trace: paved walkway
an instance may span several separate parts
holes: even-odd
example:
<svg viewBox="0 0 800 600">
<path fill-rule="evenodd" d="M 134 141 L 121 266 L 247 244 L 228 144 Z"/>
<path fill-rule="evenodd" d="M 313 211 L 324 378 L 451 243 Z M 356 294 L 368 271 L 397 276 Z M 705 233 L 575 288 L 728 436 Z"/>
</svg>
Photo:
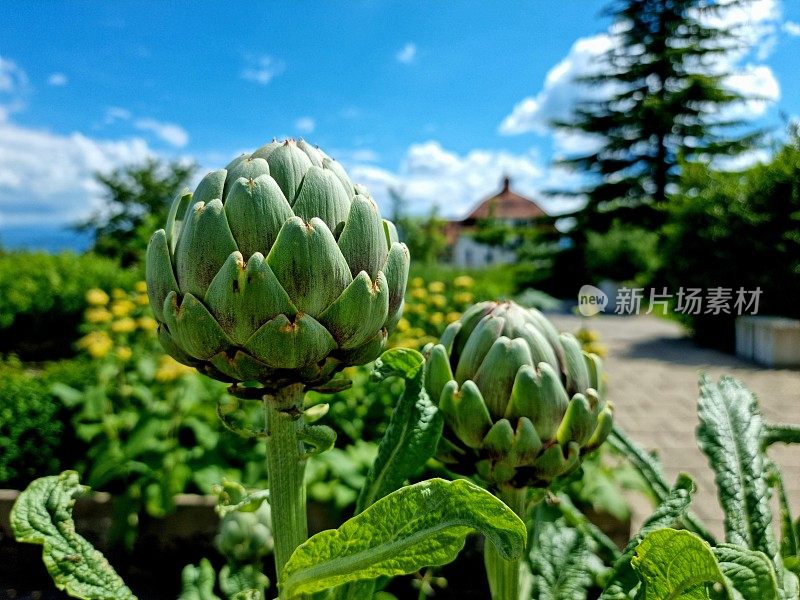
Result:
<svg viewBox="0 0 800 600">
<path fill-rule="evenodd" d="M 766 421 L 800 423 L 800 371 L 761 368 L 730 355 L 696 346 L 676 323 L 648 316 L 618 317 L 601 315 L 588 320 L 588 326 L 599 333 L 601 343 L 608 348 L 604 361 L 608 378 L 608 395 L 615 405 L 615 418 L 634 440 L 657 453 L 664 465 L 667 476 L 672 481 L 681 470 L 687 472 L 695 478 L 699 488 L 691 507 L 719 535 L 722 531 L 722 512 L 717 502 L 713 474 L 695 441 L 694 433 L 698 422 L 696 411 L 698 372 L 703 371 L 716 380 L 721 374 L 729 374 L 743 381 L 758 396 Z M 769 453 L 782 469 L 795 519 L 800 513 L 800 448 L 777 445 Z M 556 316 L 552 319 L 561 330 L 574 332 L 580 327 L 581 318 L 573 316 Z M 652 508 L 639 497 L 633 500 L 635 528 Z"/>
</svg>

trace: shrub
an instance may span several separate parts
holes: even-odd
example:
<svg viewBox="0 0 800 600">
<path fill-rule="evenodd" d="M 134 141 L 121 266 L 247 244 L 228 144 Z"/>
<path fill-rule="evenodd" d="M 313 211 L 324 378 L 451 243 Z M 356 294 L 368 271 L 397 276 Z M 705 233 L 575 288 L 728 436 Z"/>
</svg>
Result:
<svg viewBox="0 0 800 600">
<path fill-rule="evenodd" d="M 589 278 L 596 282 L 606 279 L 613 281 L 647 283 L 658 266 L 659 260 L 657 249 L 659 234 L 642 228 L 627 226 L 616 221 L 606 233 L 588 232 L 585 254 L 585 264 Z"/>
<path fill-rule="evenodd" d="M 664 262 L 659 279 L 674 293 L 680 288 L 730 288 L 734 295 L 739 288 L 750 290 L 761 288 L 759 314 L 772 314 L 800 318 L 800 307 L 796 301 L 800 294 L 800 163 L 800 146 L 796 139 L 776 154 L 769 164 L 756 166 L 740 174 L 715 172 L 702 165 L 687 166 L 682 194 L 675 200 L 665 232 Z M 733 347 L 735 314 L 677 315 L 692 329 L 699 342 L 729 349 Z"/>
<path fill-rule="evenodd" d="M 82 313 L 86 306 L 85 294 L 88 289 L 96 287 L 110 292 L 114 288 L 129 287 L 138 276 L 135 272 L 120 269 L 117 262 L 91 254 L 79 255 L 68 252 L 53 255 L 39 252 L 12 252 L 0 255 L 0 353 L 17 353 L 22 359 L 39 360 L 68 356 L 74 354 L 72 344 L 77 338 Z"/>
<path fill-rule="evenodd" d="M 91 377 L 92 365 L 84 361 L 66 361 L 45 366 L 35 371 L 26 369 L 17 358 L 11 357 L 0 363 L 0 487 L 23 488 L 32 478 L 56 473 L 63 468 L 72 466 L 74 460 L 83 453 L 84 449 L 74 438 L 65 424 L 69 419 L 69 412 L 52 391 L 52 382 L 57 381 L 77 381 L 86 377 Z"/>
</svg>

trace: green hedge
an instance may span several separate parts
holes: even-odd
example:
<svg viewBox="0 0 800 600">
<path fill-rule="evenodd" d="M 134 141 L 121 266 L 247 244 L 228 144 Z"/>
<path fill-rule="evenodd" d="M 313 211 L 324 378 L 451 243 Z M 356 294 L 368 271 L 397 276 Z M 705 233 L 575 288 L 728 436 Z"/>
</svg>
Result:
<svg viewBox="0 0 800 600">
<path fill-rule="evenodd" d="M 143 278 L 140 272 L 121 269 L 115 261 L 90 254 L 80 255 L 68 252 L 57 254 L 37 252 L 11 252 L 0 254 L 0 353 L 15 353 L 24 359 L 37 360 L 72 356 L 72 345 L 78 336 L 78 330 L 86 304 L 85 296 L 86 290 L 97 287 L 109 291 L 114 288 L 130 288 L 135 280 Z"/>
<path fill-rule="evenodd" d="M 777 153 L 768 164 L 756 166 L 742 173 L 717 173 L 701 165 L 691 165 L 685 169 L 682 194 L 671 204 L 670 219 L 665 229 L 664 260 L 656 285 L 666 285 L 674 294 L 680 287 L 709 289 L 719 287 L 732 289 L 731 314 L 678 315 L 692 330 L 698 342 L 731 350 L 734 345 L 734 324 L 736 316 L 733 306 L 738 288 L 753 290 L 761 288 L 759 313 L 800 318 L 800 157 L 800 138 L 795 138 Z"/>
<path fill-rule="evenodd" d="M 69 425 L 69 412 L 52 392 L 51 387 L 54 382 L 73 383 L 94 379 L 94 368 L 91 362 L 83 360 L 63 361 L 46 365 L 36 369 L 25 368 L 14 356 L 0 362 L 0 487 L 23 489 L 33 478 L 50 474 L 55 474 L 66 468 L 72 468 L 78 457 L 85 453 L 85 447 L 76 440 Z"/>
</svg>

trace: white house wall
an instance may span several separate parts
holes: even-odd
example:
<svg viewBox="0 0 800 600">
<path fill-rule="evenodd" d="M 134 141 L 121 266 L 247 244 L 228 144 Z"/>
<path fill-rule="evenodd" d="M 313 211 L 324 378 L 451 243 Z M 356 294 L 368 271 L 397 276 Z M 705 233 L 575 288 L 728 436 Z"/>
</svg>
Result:
<svg viewBox="0 0 800 600">
<path fill-rule="evenodd" d="M 512 264 L 517 261 L 516 252 L 495 246 L 490 246 L 476 242 L 474 239 L 466 235 L 460 235 L 457 239 L 452 249 L 452 265 L 464 268 L 480 268 L 502 264 Z"/>
</svg>

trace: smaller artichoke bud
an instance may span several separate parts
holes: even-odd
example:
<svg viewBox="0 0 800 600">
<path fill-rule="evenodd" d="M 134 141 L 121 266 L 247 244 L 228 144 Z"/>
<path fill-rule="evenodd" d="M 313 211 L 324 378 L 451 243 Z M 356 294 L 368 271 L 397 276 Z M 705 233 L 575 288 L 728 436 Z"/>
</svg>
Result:
<svg viewBox="0 0 800 600">
<path fill-rule="evenodd" d="M 220 523 L 218 533 L 215 539 L 215 544 L 219 552 L 235 563 L 246 563 L 255 561 L 267 555 L 272 551 L 274 543 L 271 526 L 271 510 L 269 504 L 264 502 L 259 508 L 251 512 L 234 511 L 224 516 Z"/>
<path fill-rule="evenodd" d="M 437 452 L 438 457 L 455 471 L 479 476 L 491 485 L 545 487 L 554 479 L 578 468 L 582 456 L 598 447 L 608 436 L 612 423 L 612 406 L 604 400 L 601 361 L 596 355 L 584 352 L 575 338 L 568 334 L 560 334 L 538 310 L 524 308 L 512 302 L 483 302 L 473 306 L 445 330 L 438 344 L 426 348 L 425 386 L 432 400 L 438 404 L 445 417 L 445 430 Z"/>
</svg>

